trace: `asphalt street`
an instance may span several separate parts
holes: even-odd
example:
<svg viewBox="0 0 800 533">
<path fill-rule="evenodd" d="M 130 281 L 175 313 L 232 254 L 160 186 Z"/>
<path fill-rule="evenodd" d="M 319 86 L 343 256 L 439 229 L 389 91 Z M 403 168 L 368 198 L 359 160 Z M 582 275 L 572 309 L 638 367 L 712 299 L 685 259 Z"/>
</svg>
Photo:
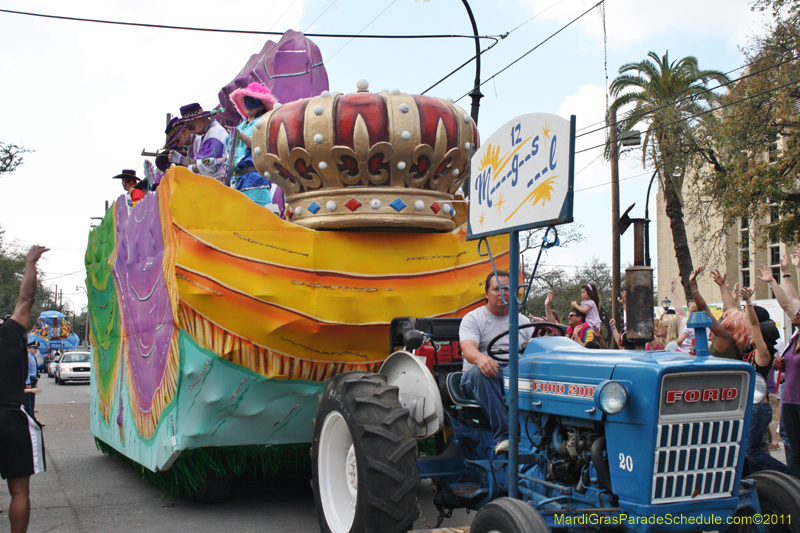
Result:
<svg viewBox="0 0 800 533">
<path fill-rule="evenodd" d="M 203 505 L 190 498 L 165 498 L 162 491 L 137 476 L 133 469 L 98 451 L 89 430 L 89 385 L 79 383 L 60 386 L 43 373 L 38 385 L 43 390 L 37 397 L 38 419 L 45 425 L 44 434 L 46 450 L 47 472 L 33 476 L 31 482 L 32 513 L 29 531 L 33 533 L 50 532 L 77 533 L 131 531 L 198 533 L 209 532 L 263 532 L 310 533 L 319 531 L 308 475 L 286 475 L 242 480 L 235 486 L 232 498 L 226 503 L 215 505 Z M 436 516 L 430 483 L 426 479 L 418 486 L 418 497 L 425 516 L 432 524 Z M 7 513 L 10 498 L 5 482 L 0 484 L 0 532 L 10 531 Z M 475 515 L 456 511 L 451 519 L 445 521 L 443 526 L 453 527 L 469 525 Z M 424 524 L 419 519 L 413 526 L 423 530 Z"/>
</svg>

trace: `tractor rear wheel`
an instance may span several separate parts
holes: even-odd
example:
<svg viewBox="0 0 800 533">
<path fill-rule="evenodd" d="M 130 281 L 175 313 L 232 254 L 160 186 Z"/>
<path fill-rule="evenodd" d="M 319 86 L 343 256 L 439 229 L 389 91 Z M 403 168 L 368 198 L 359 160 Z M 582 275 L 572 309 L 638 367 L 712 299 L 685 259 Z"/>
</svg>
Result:
<svg viewBox="0 0 800 533">
<path fill-rule="evenodd" d="M 505 497 L 493 501 L 482 507 L 477 514 L 470 529 L 471 533 L 488 533 L 492 532 L 501 533 L 549 533 L 549 529 L 543 518 L 529 503 L 516 499 Z"/>
<path fill-rule="evenodd" d="M 312 482 L 320 526 L 323 533 L 393 533 L 408 532 L 418 514 L 416 499 L 416 488 L 420 479 L 415 465 L 417 444 L 411 434 L 408 422 L 409 412 L 399 403 L 397 387 L 389 386 L 383 376 L 360 371 L 337 375 L 326 382 L 315 419 L 312 448 L 313 476 Z"/>
<path fill-rule="evenodd" d="M 756 490 L 761 510 L 760 517 L 767 533 L 800 533 L 800 519 L 795 519 L 792 524 L 792 518 L 800 517 L 800 481 L 790 476 L 774 471 L 763 470 L 750 475 L 747 479 L 756 480 Z M 729 528 L 726 533 L 746 533 L 755 529 L 751 523 L 746 525 L 734 525 Z"/>
</svg>

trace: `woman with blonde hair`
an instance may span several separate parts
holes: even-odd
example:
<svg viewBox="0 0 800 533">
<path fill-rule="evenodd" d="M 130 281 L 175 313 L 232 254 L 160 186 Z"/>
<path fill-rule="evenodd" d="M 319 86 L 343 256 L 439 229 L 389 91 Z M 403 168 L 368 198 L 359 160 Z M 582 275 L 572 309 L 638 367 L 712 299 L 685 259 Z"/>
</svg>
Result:
<svg viewBox="0 0 800 533">
<path fill-rule="evenodd" d="M 665 340 L 665 346 L 672 342 L 677 340 L 679 333 L 677 316 L 674 314 L 666 314 L 661 316 L 661 336 L 663 336 Z"/>
<path fill-rule="evenodd" d="M 654 318 L 654 339 L 645 345 L 645 350 L 656 351 L 665 350 L 666 342 L 667 325 L 662 325 L 662 321 L 658 318 Z"/>
</svg>

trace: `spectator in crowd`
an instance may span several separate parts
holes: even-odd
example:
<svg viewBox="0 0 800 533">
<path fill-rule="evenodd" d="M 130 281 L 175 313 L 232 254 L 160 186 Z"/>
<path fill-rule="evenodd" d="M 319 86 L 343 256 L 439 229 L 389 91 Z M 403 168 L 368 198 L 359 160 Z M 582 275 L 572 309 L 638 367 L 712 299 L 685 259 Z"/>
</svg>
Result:
<svg viewBox="0 0 800 533">
<path fill-rule="evenodd" d="M 510 273 L 499 269 L 496 274 L 491 271 L 487 277 L 485 287 L 486 305 L 470 312 L 462 319 L 459 331 L 460 344 L 463 355 L 463 374 L 461 383 L 462 393 L 468 398 L 474 398 L 480 405 L 489 422 L 494 441 L 496 454 L 506 453 L 508 449 L 508 414 L 504 393 L 504 373 L 509 355 L 498 356 L 499 362 L 487 354 L 487 348 L 492 339 L 509 329 Z M 518 331 L 520 355 L 531 337 L 531 327 Z M 498 351 L 508 351 L 508 335 L 495 344 Z M 531 322 L 521 313 L 518 318 L 520 327 Z"/>
<path fill-rule="evenodd" d="M 48 249 L 41 246 L 34 246 L 28 251 L 17 301 L 12 315 L 0 324 L 0 477 L 7 480 L 11 501 L 8 514 L 11 533 L 23 533 L 27 530 L 30 518 L 30 475 L 44 471 L 44 446 L 40 424 L 23 409 L 25 383 L 28 373 L 25 335 L 30 323 L 30 314 L 35 299 L 38 260 Z"/>
<path fill-rule="evenodd" d="M 566 332 L 567 336 L 579 344 L 583 346 L 588 342 L 593 341 L 597 342 L 594 329 L 586 322 L 586 315 L 580 311 L 572 307 L 568 315 L 569 325 Z"/>
<path fill-rule="evenodd" d="M 26 389 L 32 389 L 36 388 L 38 381 L 38 363 L 36 357 L 39 345 L 35 341 L 27 344 L 28 356 L 28 378 L 26 381 Z M 26 401 L 25 406 L 26 410 L 31 417 L 35 418 L 35 393 L 26 393 Z"/>
<path fill-rule="evenodd" d="M 220 168 L 228 135 L 224 127 L 211 117 L 213 112 L 204 110 L 197 102 L 180 107 L 181 117 L 179 123 L 185 127 L 185 132 L 192 135 L 191 145 L 188 156 L 174 156 L 175 150 L 170 154 L 171 162 L 185 166 L 194 173 L 210 177 L 216 177 Z"/>
<path fill-rule="evenodd" d="M 668 332 L 667 326 L 662 324 L 661 320 L 658 318 L 654 318 L 654 340 L 645 344 L 645 349 L 649 351 L 660 351 L 665 349 L 667 343 L 666 340 L 666 336 Z"/>
<path fill-rule="evenodd" d="M 778 330 L 771 321 L 760 321 L 750 299 L 755 291 L 745 286 L 740 292 L 740 296 L 744 300 L 749 324 L 755 350 L 749 358 L 749 362 L 754 365 L 756 372 L 767 380 L 769 372 L 772 367 L 775 351 L 775 343 L 779 336 Z M 791 473 L 789 467 L 772 457 L 767 453 L 761 450 L 761 443 L 762 437 L 772 419 L 772 409 L 767 396 L 763 401 L 753 406 L 747 444 L 745 452 L 749 462 L 751 473 L 762 470 L 774 470 L 787 474 Z"/>
<path fill-rule="evenodd" d="M 257 119 L 265 113 L 273 109 L 277 101 L 268 88 L 262 83 L 252 82 L 247 87 L 237 89 L 230 93 L 230 98 L 237 112 L 241 115 L 243 120 L 235 129 L 228 129 L 231 133 L 226 147 L 231 163 L 231 168 L 234 179 L 231 185 L 249 197 L 256 203 L 263 206 L 271 203 L 270 182 L 256 170 L 253 162 L 252 153 L 253 146 L 252 141 L 253 130 Z"/>
<path fill-rule="evenodd" d="M 125 191 L 129 206 L 133 206 L 144 198 L 146 187 L 143 186 L 147 184 L 141 181 L 136 175 L 135 170 L 125 169 L 119 174 L 115 176 L 111 179 L 120 179 L 123 187 Z"/>
<path fill-rule="evenodd" d="M 722 315 L 722 322 L 718 321 L 712 313 L 697 287 L 696 278 L 704 270 L 701 266 L 690 274 L 690 286 L 696 309 L 707 313 L 712 322 L 711 331 L 715 336 L 709 348 L 709 353 L 714 356 L 737 360 L 741 360 L 743 350 L 748 345 L 748 335 L 746 318 L 741 310 L 729 309 Z"/>
<path fill-rule="evenodd" d="M 581 285 L 581 296 L 582 300 L 580 304 L 575 301 L 571 302 L 571 307 L 583 314 L 586 318 L 586 323 L 592 328 L 600 328 L 600 318 L 599 311 L 601 304 L 601 297 L 597 289 L 596 285 L 589 284 Z"/>
<path fill-rule="evenodd" d="M 676 313 L 665 313 L 661 318 L 661 334 L 664 338 L 664 349 L 667 351 L 677 351 L 677 339 L 679 335 L 678 330 L 679 325 Z"/>
</svg>

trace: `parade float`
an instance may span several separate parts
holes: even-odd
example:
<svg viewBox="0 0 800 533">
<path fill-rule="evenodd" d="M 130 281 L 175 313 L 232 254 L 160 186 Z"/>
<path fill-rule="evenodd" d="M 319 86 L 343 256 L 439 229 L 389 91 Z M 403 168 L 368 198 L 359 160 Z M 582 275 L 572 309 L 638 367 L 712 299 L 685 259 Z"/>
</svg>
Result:
<svg viewBox="0 0 800 533">
<path fill-rule="evenodd" d="M 72 350 L 77 348 L 80 342 L 79 336 L 72 332 L 72 326 L 67 320 L 66 315 L 56 310 L 49 310 L 41 313 L 35 324 L 27 334 L 28 342 L 37 342 L 39 345 L 38 350 L 41 355 L 47 355 L 56 351 Z"/>
<path fill-rule="evenodd" d="M 479 140 L 475 124 L 465 111 L 449 101 L 395 91 L 370 92 L 363 81 L 355 94 L 330 93 L 318 83 L 308 83 L 306 98 L 285 100 L 256 123 L 253 153 L 257 171 L 282 188 L 286 203 L 283 219 L 221 182 L 172 166 L 155 191 L 131 208 L 121 196 L 90 235 L 85 259 L 93 355 L 91 411 L 91 430 L 100 448 L 135 464 L 142 474 L 174 492 L 194 493 L 209 479 L 219 480 L 234 474 L 307 465 L 317 400 L 326 379 L 351 370 L 376 371 L 388 355 L 389 326 L 394 317 L 459 317 L 482 304 L 490 259 L 466 238 L 466 204 L 454 195 L 470 172 L 470 158 Z M 508 266 L 507 242 L 490 240 L 497 268 Z M 305 62 L 306 74 L 317 63 Z"/>
</svg>

